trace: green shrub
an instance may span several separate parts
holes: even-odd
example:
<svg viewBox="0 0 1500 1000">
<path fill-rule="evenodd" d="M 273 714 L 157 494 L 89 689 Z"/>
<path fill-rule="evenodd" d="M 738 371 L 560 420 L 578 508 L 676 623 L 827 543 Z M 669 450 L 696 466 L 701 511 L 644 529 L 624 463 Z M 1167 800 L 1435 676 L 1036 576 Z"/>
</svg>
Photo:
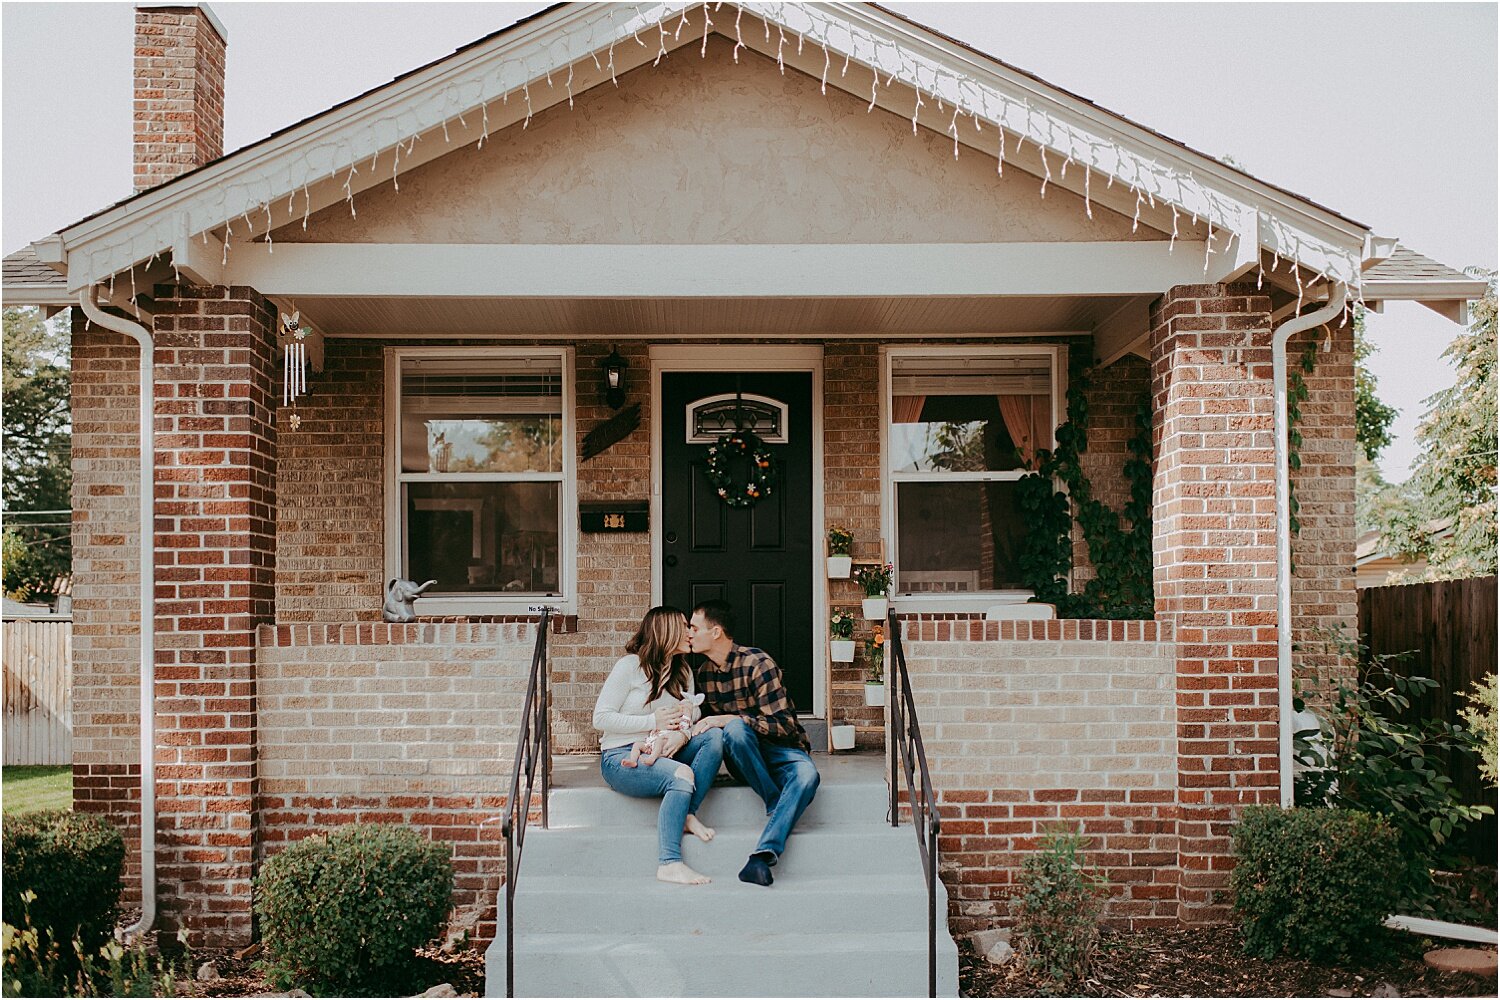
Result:
<svg viewBox="0 0 1500 1000">
<path fill-rule="evenodd" d="M 1286 809 L 1254 805 L 1243 812 L 1232 836 L 1237 864 L 1230 877 L 1235 907 L 1241 918 L 1246 952 L 1267 959 L 1282 953 L 1320 961 L 1346 961 L 1365 950 L 1378 936 L 1384 919 L 1393 912 L 1401 891 L 1399 880 L 1391 877 L 1392 859 L 1398 856 L 1400 839 L 1396 830 L 1383 818 L 1352 810 L 1312 808 Z"/>
<path fill-rule="evenodd" d="M 1439 686 L 1437 681 L 1417 675 L 1404 676 L 1394 667 L 1410 654 L 1371 655 L 1368 647 L 1337 630 L 1322 629 L 1309 648 L 1335 652 L 1342 662 L 1359 664 L 1357 677 L 1335 675 L 1315 699 L 1321 732 L 1311 730 L 1294 733 L 1294 755 L 1309 768 L 1294 778 L 1295 800 L 1299 805 L 1350 809 L 1384 817 L 1400 836 L 1400 849 L 1388 866 L 1392 879 L 1401 883 L 1400 912 L 1431 916 L 1434 897 L 1431 870 L 1447 866 L 1454 837 L 1470 823 L 1493 811 L 1486 805 L 1465 805 L 1447 772 L 1449 759 L 1478 752 L 1479 740 L 1466 726 L 1435 719 L 1402 720 L 1414 700 Z M 1300 687 L 1293 706 L 1300 711 L 1305 707 Z M 1321 737 L 1321 747 L 1314 746 L 1314 737 Z"/>
<path fill-rule="evenodd" d="M 433 938 L 443 927 L 454 889 L 450 847 L 427 841 L 410 828 L 390 824 L 349 825 L 302 841 L 266 861 L 256 882 L 256 911 L 259 917 L 268 973 L 280 987 L 298 986 L 320 994 L 391 995 L 390 989 L 404 985 L 414 972 L 414 950 Z"/>
<path fill-rule="evenodd" d="M 1053 831 L 1044 836 L 1037 848 L 1023 863 L 1016 930 L 1021 937 L 1020 955 L 1030 969 L 1041 972 L 1058 985 L 1078 983 L 1086 976 L 1098 943 L 1099 921 L 1108 885 L 1102 875 L 1079 864 L 1078 855 L 1088 841 L 1074 831 Z"/>
<path fill-rule="evenodd" d="M 1479 745 L 1479 771 L 1492 786 L 1500 782 L 1500 708 L 1497 704 L 1497 674 L 1491 672 L 1481 681 L 1475 681 L 1470 690 L 1464 694 L 1469 706 L 1459 712 Z"/>
<path fill-rule="evenodd" d="M 63 996 L 68 997 L 138 997 L 175 996 L 179 979 L 188 977 L 192 959 L 186 947 L 187 930 L 178 932 L 180 954 L 175 962 L 149 948 L 144 938 L 138 938 L 128 947 L 109 939 L 95 953 L 84 949 L 77 936 L 65 945 L 45 939 L 31 924 L 30 915 L 37 897 L 30 890 L 21 895 L 23 910 L 21 925 L 3 924 L 3 997 Z"/>
<path fill-rule="evenodd" d="M 47 811 L 3 817 L 3 921 L 14 927 L 35 927 L 43 951 L 53 942 L 64 945 L 64 963 L 69 963 L 75 937 L 86 952 L 93 952 L 110 936 L 117 919 L 126 843 L 118 829 L 98 815 L 60 811 Z M 36 894 L 29 910 L 22 898 L 27 892 Z"/>
</svg>

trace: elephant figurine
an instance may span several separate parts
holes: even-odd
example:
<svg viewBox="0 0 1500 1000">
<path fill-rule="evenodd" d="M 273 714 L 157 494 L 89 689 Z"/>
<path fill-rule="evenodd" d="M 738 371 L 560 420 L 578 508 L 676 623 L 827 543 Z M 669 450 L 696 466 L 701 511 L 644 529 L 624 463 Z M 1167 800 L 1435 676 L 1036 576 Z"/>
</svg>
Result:
<svg viewBox="0 0 1500 1000">
<path fill-rule="evenodd" d="M 387 584 L 382 616 L 384 621 L 394 623 L 409 623 L 416 620 L 414 604 L 417 597 L 436 584 L 437 580 L 429 580 L 419 585 L 409 580 L 393 578 Z"/>
</svg>

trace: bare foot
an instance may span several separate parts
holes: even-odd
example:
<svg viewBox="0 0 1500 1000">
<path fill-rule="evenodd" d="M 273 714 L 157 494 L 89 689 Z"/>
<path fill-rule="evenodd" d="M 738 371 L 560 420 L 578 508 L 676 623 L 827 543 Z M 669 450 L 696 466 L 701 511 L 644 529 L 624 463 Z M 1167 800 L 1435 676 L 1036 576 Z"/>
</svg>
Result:
<svg viewBox="0 0 1500 1000">
<path fill-rule="evenodd" d="M 621 760 L 621 766 L 627 768 L 633 768 L 637 767 L 637 761 L 629 756 Z"/>
<path fill-rule="evenodd" d="M 686 818 L 684 832 L 691 834 L 704 842 L 709 842 L 715 837 L 716 831 L 712 828 L 706 826 L 693 814 L 689 814 Z"/>
<path fill-rule="evenodd" d="M 663 882 L 678 884 L 693 885 L 707 884 L 712 880 L 695 871 L 682 862 L 676 862 L 659 866 L 656 879 Z"/>
</svg>

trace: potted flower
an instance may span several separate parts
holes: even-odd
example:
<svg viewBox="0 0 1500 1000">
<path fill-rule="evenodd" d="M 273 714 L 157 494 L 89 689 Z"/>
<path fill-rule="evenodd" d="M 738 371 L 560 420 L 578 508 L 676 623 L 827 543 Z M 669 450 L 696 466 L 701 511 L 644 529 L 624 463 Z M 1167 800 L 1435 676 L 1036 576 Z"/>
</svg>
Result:
<svg viewBox="0 0 1500 1000">
<path fill-rule="evenodd" d="M 863 589 L 865 597 L 862 603 L 865 618 L 873 620 L 884 620 L 887 614 L 888 604 L 888 592 L 892 582 L 893 566 L 888 563 L 883 565 L 862 566 L 855 574 L 856 581 Z"/>
<path fill-rule="evenodd" d="M 845 663 L 854 661 L 855 656 L 855 643 L 853 639 L 855 620 L 849 612 L 839 611 L 833 614 L 829 621 L 831 657 L 833 661 Z"/>
<path fill-rule="evenodd" d="M 827 565 L 827 575 L 829 579 L 849 579 L 852 563 L 851 551 L 853 542 L 852 532 L 840 525 L 834 525 L 829 528 L 827 535 L 828 550 Z"/>
<path fill-rule="evenodd" d="M 871 637 L 865 640 L 867 663 L 868 663 L 865 687 L 865 705 L 870 706 L 882 706 L 886 703 L 883 679 L 883 667 L 885 652 L 885 628 L 881 623 L 873 627 Z"/>
</svg>

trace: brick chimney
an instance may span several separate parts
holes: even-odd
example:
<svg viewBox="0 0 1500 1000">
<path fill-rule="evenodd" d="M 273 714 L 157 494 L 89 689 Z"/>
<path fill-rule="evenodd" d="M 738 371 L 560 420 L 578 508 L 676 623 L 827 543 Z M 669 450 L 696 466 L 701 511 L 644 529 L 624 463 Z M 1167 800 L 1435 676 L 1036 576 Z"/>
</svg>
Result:
<svg viewBox="0 0 1500 1000">
<path fill-rule="evenodd" d="M 135 191 L 151 188 L 223 155 L 223 99 L 227 32 L 206 3 L 183 2 L 172 4 L 137 3 L 135 15 L 133 141 Z"/>
</svg>

